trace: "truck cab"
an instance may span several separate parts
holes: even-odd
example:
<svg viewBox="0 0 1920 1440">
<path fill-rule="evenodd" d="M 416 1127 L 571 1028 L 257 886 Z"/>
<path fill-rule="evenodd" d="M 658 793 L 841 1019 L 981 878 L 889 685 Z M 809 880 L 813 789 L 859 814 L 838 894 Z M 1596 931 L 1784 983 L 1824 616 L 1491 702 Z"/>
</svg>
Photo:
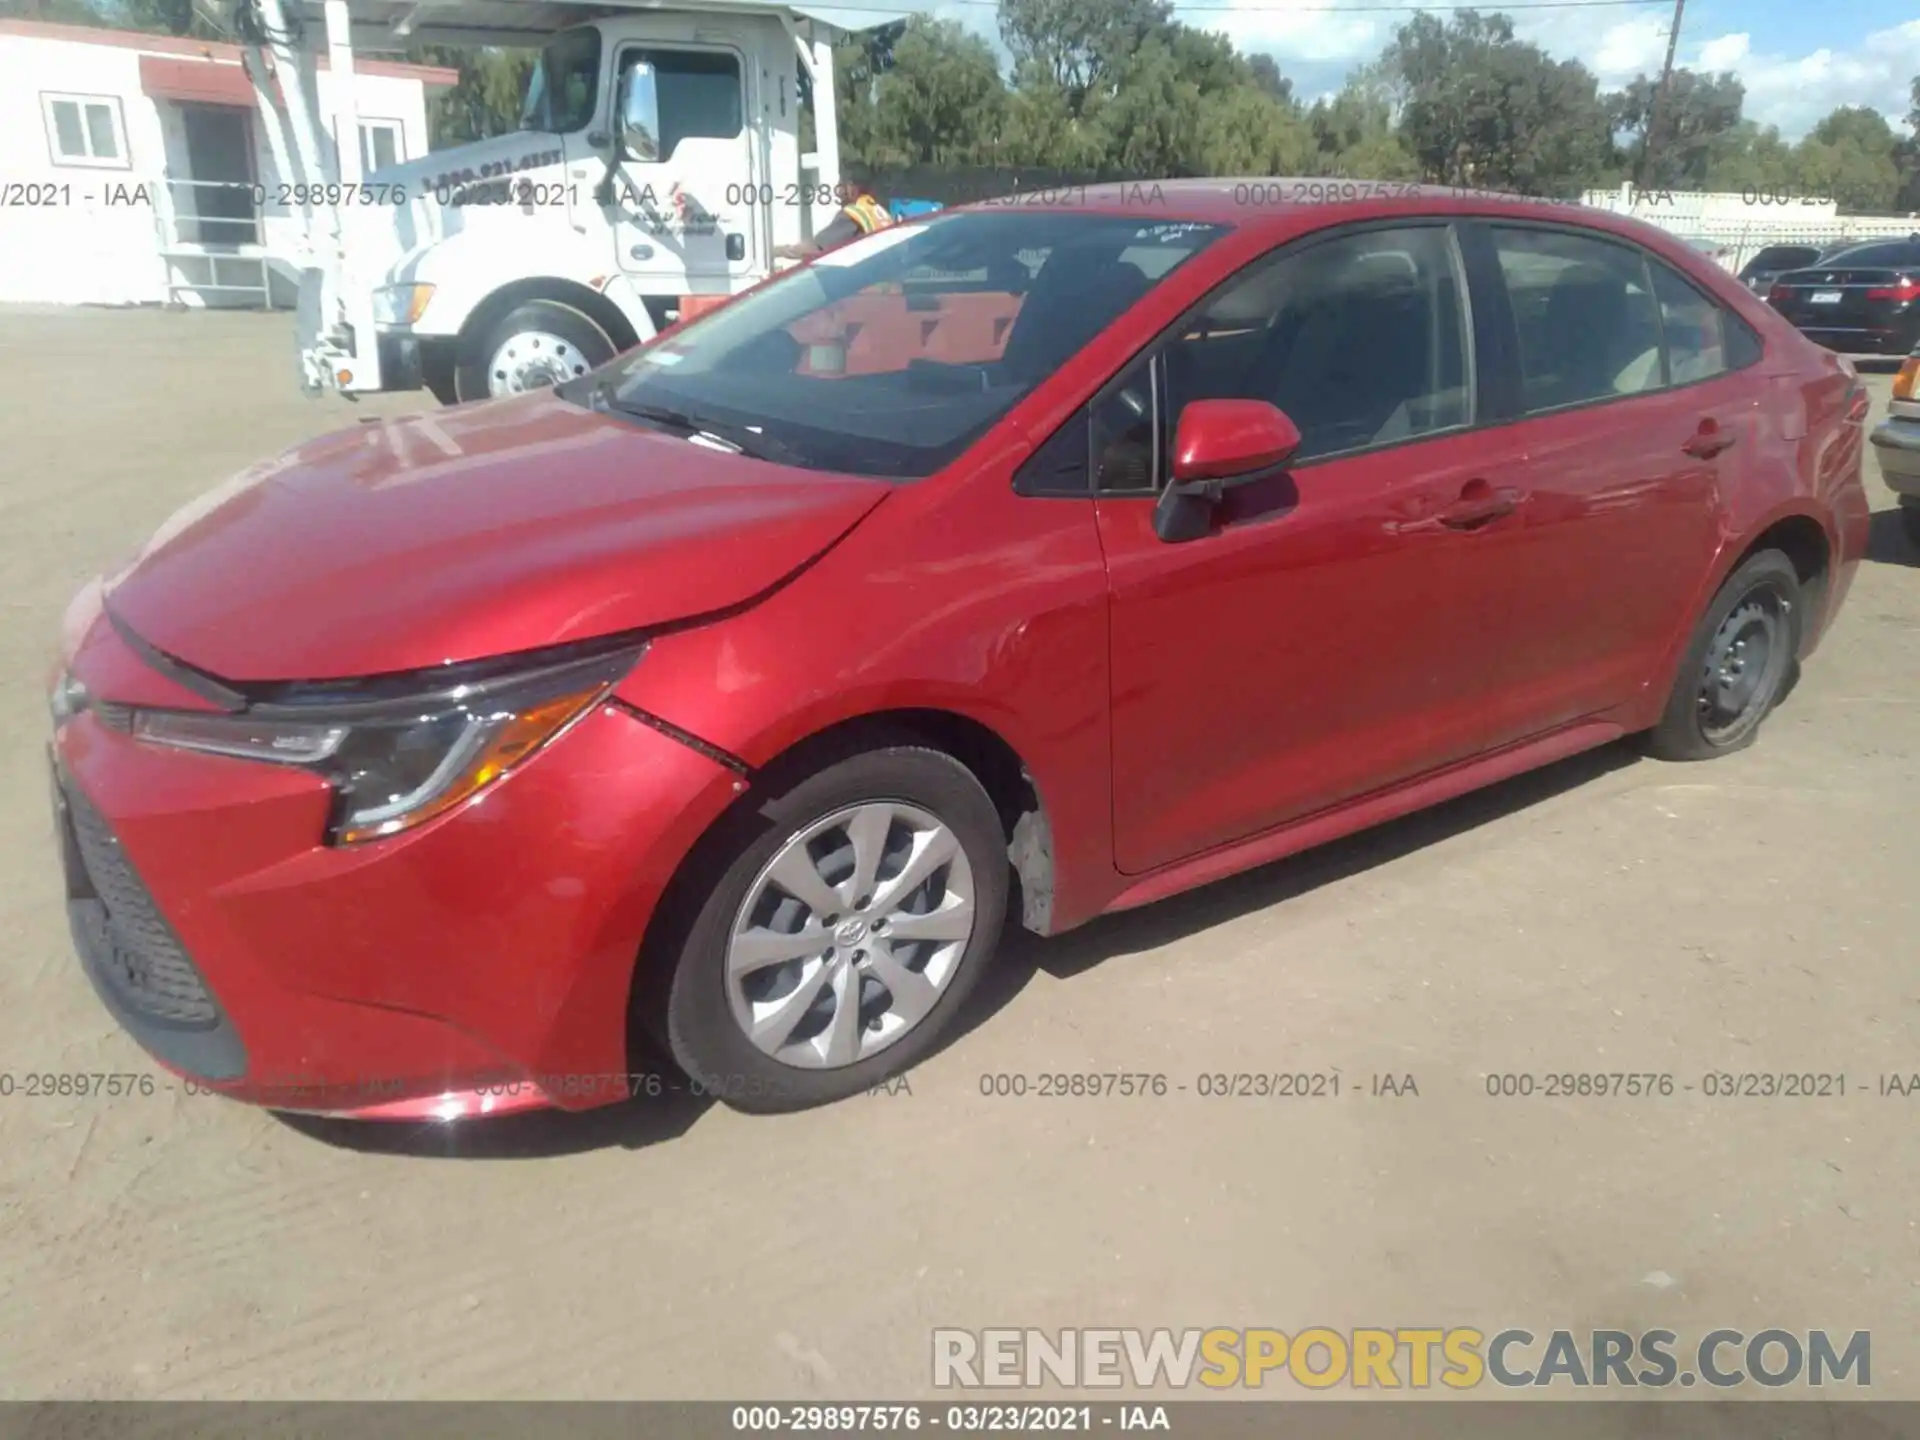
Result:
<svg viewBox="0 0 1920 1440">
<path fill-rule="evenodd" d="M 833 112 L 831 44 L 852 24 L 886 23 L 897 17 L 873 10 L 818 10 L 741 0 L 649 8 L 638 0 L 629 8 L 522 5 L 528 19 L 585 16 L 548 33 L 530 73 L 516 130 L 357 176 L 357 156 L 310 137 L 288 153 L 312 149 L 342 201 L 331 215 L 316 216 L 314 262 L 302 273 L 301 378 L 309 392 L 363 393 L 427 388 L 447 404 L 528 391 L 586 372 L 668 326 L 693 306 L 735 294 L 767 278 L 779 248 L 804 242 L 829 222 L 841 203 Z M 403 12 L 385 0 L 317 0 L 333 69 L 364 35 L 381 44 Z M 482 18 L 504 33 L 508 0 L 457 0 L 428 12 L 439 26 L 478 42 Z M 357 134 L 353 118 L 336 112 L 313 129 Z M 271 36 L 281 0 L 254 0 Z M 300 105 L 283 105 L 268 118 L 298 129 Z M 814 123 L 814 147 L 802 154 L 803 109 Z"/>
</svg>

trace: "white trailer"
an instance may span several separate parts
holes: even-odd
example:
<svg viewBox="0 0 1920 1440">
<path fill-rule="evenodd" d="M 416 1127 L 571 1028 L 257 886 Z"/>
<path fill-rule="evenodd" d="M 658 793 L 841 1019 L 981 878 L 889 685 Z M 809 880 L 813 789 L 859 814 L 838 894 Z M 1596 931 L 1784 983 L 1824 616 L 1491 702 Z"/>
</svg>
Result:
<svg viewBox="0 0 1920 1440">
<path fill-rule="evenodd" d="M 586 370 L 654 334 L 689 308 L 748 289 L 776 268 L 775 252 L 824 228 L 841 201 L 831 46 L 852 32 L 904 19 L 908 12 L 753 0 L 604 0 L 591 4 L 528 0 L 240 0 L 233 14 L 279 174 L 295 177 L 284 198 L 305 216 L 298 317 L 300 381 L 310 394 L 429 389 L 446 402 L 532 390 Z M 359 134 L 350 78 L 356 53 L 401 52 L 417 44 L 540 48 L 517 131 L 363 174 L 359 146 L 333 140 Z M 801 153 L 802 73 L 812 89 L 813 150 Z M 334 76 L 332 113 L 323 112 L 314 75 L 323 52 Z"/>
</svg>

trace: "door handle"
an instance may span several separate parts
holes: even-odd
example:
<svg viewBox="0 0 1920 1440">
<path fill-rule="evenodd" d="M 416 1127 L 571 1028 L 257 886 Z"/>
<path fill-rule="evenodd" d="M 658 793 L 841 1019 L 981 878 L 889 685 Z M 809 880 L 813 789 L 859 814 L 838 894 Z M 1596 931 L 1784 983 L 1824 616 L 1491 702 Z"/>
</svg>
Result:
<svg viewBox="0 0 1920 1440">
<path fill-rule="evenodd" d="M 1505 487 L 1497 490 L 1487 490 L 1483 484 L 1470 483 L 1462 498 L 1442 512 L 1438 518 L 1444 526 L 1454 529 L 1474 529 L 1513 513 L 1520 507 L 1523 497 L 1519 490 Z"/>
<path fill-rule="evenodd" d="M 1737 437 L 1733 432 L 1720 427 L 1711 420 L 1702 422 L 1700 429 L 1682 446 L 1683 451 L 1690 456 L 1701 459 L 1712 459 L 1735 444 Z"/>
</svg>

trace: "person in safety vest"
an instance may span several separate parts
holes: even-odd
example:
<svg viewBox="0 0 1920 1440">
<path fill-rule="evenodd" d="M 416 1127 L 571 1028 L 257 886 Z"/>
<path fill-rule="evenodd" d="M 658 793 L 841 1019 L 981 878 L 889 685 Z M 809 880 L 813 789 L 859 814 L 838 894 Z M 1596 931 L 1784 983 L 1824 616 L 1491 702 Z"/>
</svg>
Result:
<svg viewBox="0 0 1920 1440">
<path fill-rule="evenodd" d="M 889 208 L 869 193 L 862 191 L 842 207 L 835 219 L 809 242 L 778 247 L 774 253 L 780 258 L 808 258 L 865 234 L 871 234 L 894 224 L 896 218 Z"/>
</svg>

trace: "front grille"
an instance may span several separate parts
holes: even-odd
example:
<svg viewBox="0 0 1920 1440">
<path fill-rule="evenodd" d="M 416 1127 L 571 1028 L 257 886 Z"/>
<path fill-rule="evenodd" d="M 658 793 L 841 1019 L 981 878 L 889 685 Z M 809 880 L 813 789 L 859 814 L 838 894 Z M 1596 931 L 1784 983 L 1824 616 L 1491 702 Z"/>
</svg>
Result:
<svg viewBox="0 0 1920 1440">
<path fill-rule="evenodd" d="M 195 968 L 103 818 L 75 786 L 61 786 L 73 848 L 70 864 L 77 862 L 85 875 L 69 875 L 70 904 L 79 941 L 125 1005 L 146 1015 L 178 1026 L 212 1027 L 220 1014 Z"/>
</svg>

